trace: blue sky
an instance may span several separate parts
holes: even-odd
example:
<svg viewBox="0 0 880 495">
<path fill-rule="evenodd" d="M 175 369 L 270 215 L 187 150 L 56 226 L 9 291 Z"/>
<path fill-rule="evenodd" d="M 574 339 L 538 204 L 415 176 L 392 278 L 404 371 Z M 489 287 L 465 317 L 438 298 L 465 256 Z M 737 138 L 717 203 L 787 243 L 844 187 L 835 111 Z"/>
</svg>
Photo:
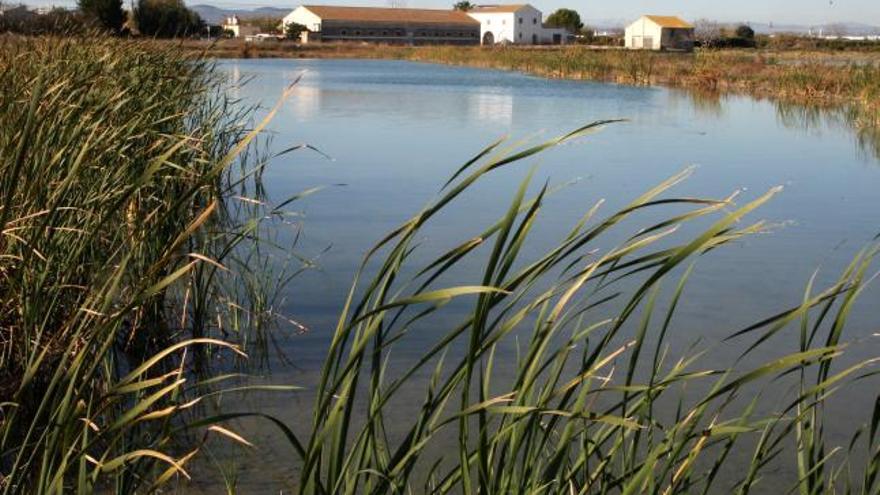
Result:
<svg viewBox="0 0 880 495">
<path fill-rule="evenodd" d="M 547 13 L 560 7 L 575 8 L 585 19 L 629 19 L 645 13 L 680 15 L 690 20 L 705 18 L 727 21 L 740 21 L 809 24 L 841 22 L 858 22 L 880 26 L 880 0 L 693 0 L 683 1 L 661 0 L 621 0 L 601 1 L 579 0 L 525 0 Z M 245 8 L 257 6 L 295 7 L 299 2 L 255 0 L 186 0 L 191 4 L 204 3 L 226 8 Z M 308 0 L 304 3 L 314 3 L 388 6 L 391 0 Z M 419 8 L 446 8 L 453 0 L 404 0 L 407 6 Z M 69 5 L 76 0 L 23 0 L 30 5 Z M 473 3 L 505 3 L 504 0 L 478 0 Z M 508 0 L 507 4 L 523 0 Z"/>
</svg>

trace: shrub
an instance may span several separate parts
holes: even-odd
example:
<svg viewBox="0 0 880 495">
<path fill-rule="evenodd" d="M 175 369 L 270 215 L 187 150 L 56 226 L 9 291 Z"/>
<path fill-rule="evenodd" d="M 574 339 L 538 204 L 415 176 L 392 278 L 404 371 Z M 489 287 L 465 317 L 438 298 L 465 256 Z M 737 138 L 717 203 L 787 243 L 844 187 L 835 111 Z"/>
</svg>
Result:
<svg viewBox="0 0 880 495">
<path fill-rule="evenodd" d="M 40 15 L 36 14 L 22 6 L 4 12 L 0 17 L 0 33 L 6 32 L 29 35 L 44 35 L 48 34 L 69 35 L 82 34 L 90 30 L 89 23 L 79 13 L 60 8 L 54 8 L 47 13 Z"/>
<path fill-rule="evenodd" d="M 284 33 L 285 37 L 289 39 L 298 40 L 302 32 L 307 31 L 307 27 L 303 25 L 296 23 L 290 23 L 285 25 L 284 26 Z"/>
<path fill-rule="evenodd" d="M 122 0 L 78 0 L 79 11 L 87 18 L 91 20 L 99 27 L 115 33 L 121 32 L 126 19 L 126 14 L 122 7 Z"/>
<path fill-rule="evenodd" d="M 204 24 L 198 14 L 186 7 L 182 0 L 139 0 L 133 14 L 138 31 L 143 35 L 161 38 L 182 37 L 196 35 L 202 31 Z"/>
<path fill-rule="evenodd" d="M 742 39 L 749 40 L 754 40 L 755 36 L 755 32 L 750 26 L 746 25 L 739 25 L 735 30 L 735 37 Z"/>
<path fill-rule="evenodd" d="M 570 9 L 561 8 L 549 15 L 545 21 L 547 26 L 567 29 L 570 33 L 578 33 L 584 26 L 577 11 Z"/>
</svg>

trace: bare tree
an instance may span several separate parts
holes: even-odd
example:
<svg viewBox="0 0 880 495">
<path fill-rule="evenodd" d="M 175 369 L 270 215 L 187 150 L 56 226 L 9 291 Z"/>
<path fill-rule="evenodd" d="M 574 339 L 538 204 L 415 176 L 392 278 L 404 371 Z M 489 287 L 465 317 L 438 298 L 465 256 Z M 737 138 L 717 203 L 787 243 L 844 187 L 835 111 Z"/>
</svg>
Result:
<svg viewBox="0 0 880 495">
<path fill-rule="evenodd" d="M 704 44 L 710 43 L 715 40 L 717 40 L 722 37 L 722 25 L 716 21 L 705 19 L 700 19 L 694 22 L 696 40 Z"/>
</svg>

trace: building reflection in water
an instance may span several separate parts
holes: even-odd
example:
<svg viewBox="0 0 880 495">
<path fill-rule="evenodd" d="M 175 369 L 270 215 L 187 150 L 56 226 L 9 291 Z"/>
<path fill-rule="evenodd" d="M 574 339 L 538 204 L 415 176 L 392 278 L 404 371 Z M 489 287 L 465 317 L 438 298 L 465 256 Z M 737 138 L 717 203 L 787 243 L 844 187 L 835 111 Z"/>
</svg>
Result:
<svg viewBox="0 0 880 495">
<path fill-rule="evenodd" d="M 509 92 L 502 93 L 496 92 L 479 92 L 468 95 L 470 113 L 474 119 L 492 126 L 498 126 L 506 130 L 512 126 L 514 115 L 514 96 Z"/>
<path fill-rule="evenodd" d="M 508 92 L 488 92 L 474 91 L 463 95 L 459 93 L 435 94 L 428 100 L 418 91 L 365 91 L 361 89 L 351 91 L 341 87 L 325 86 L 307 76 L 299 84 L 291 95 L 286 107 L 300 121 L 310 120 L 320 114 L 326 116 L 360 118 L 379 115 L 387 119 L 404 118 L 409 122 L 422 120 L 427 123 L 437 120 L 438 114 L 442 114 L 444 120 L 459 118 L 462 124 L 477 121 L 507 132 L 514 123 L 514 95 Z"/>
</svg>

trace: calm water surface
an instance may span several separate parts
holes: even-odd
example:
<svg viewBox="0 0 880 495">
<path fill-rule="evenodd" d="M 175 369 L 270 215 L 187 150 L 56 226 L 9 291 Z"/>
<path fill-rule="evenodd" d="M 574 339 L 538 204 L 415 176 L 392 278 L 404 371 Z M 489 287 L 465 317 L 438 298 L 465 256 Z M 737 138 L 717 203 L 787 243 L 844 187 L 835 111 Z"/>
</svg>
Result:
<svg viewBox="0 0 880 495">
<path fill-rule="evenodd" d="M 555 243 L 599 198 L 607 201 L 602 211 L 610 213 L 661 181 L 693 164 L 697 167 L 693 176 L 671 193 L 683 196 L 723 197 L 740 188 L 743 198 L 754 198 L 775 185 L 785 185 L 785 191 L 751 217 L 774 223 L 773 233 L 753 237 L 709 254 L 699 263 L 678 316 L 671 351 L 684 351 L 692 344 L 711 349 L 711 366 L 725 366 L 738 356 L 745 342 L 717 343 L 733 331 L 799 302 L 806 282 L 817 267 L 821 267 L 818 283 L 830 283 L 858 250 L 880 231 L 880 165 L 875 148 L 836 118 L 743 97 L 706 98 L 672 90 L 549 80 L 513 73 L 405 62 L 337 60 L 240 60 L 221 63 L 235 81 L 249 81 L 232 92 L 246 102 L 272 106 L 288 83 L 303 76 L 294 93 L 271 123 L 273 150 L 307 142 L 333 158 L 302 151 L 277 159 L 267 174 L 268 191 L 276 201 L 315 186 L 331 186 L 296 206 L 303 217 L 303 237 L 296 250 L 312 257 L 322 252 L 317 268 L 294 281 L 283 310 L 311 328 L 308 334 L 281 340 L 290 365 L 274 364 L 270 381 L 312 386 L 337 313 L 363 254 L 377 239 L 425 205 L 451 173 L 489 143 L 503 136 L 535 142 L 562 134 L 597 119 L 630 119 L 487 177 L 425 232 L 423 260 L 472 236 L 501 216 L 530 166 L 537 165 L 534 185 L 572 183 L 550 198 L 525 256 L 535 255 Z M 245 493 L 274 492 L 296 480 L 292 454 L 269 428 L 245 424 L 261 455 L 236 457 Z M 875 383 L 841 394 L 829 408 L 834 416 L 831 440 L 845 444 L 853 426 L 868 419 Z M 850 359 L 880 355 L 872 306 L 878 293 L 867 293 L 851 321 L 848 337 L 865 339 Z M 300 396 L 250 399 L 246 405 L 276 414 L 295 426 L 307 423 L 307 398 Z M 430 327 L 400 344 L 394 354 L 405 363 L 432 341 Z M 756 363 L 797 349 L 794 333 L 783 335 L 754 357 Z M 457 283 L 479 282 L 479 272 L 469 273 L 466 264 Z M 600 247 L 609 248 L 634 230 L 612 234 Z M 667 210 L 642 217 L 640 224 L 671 214 Z"/>
</svg>

